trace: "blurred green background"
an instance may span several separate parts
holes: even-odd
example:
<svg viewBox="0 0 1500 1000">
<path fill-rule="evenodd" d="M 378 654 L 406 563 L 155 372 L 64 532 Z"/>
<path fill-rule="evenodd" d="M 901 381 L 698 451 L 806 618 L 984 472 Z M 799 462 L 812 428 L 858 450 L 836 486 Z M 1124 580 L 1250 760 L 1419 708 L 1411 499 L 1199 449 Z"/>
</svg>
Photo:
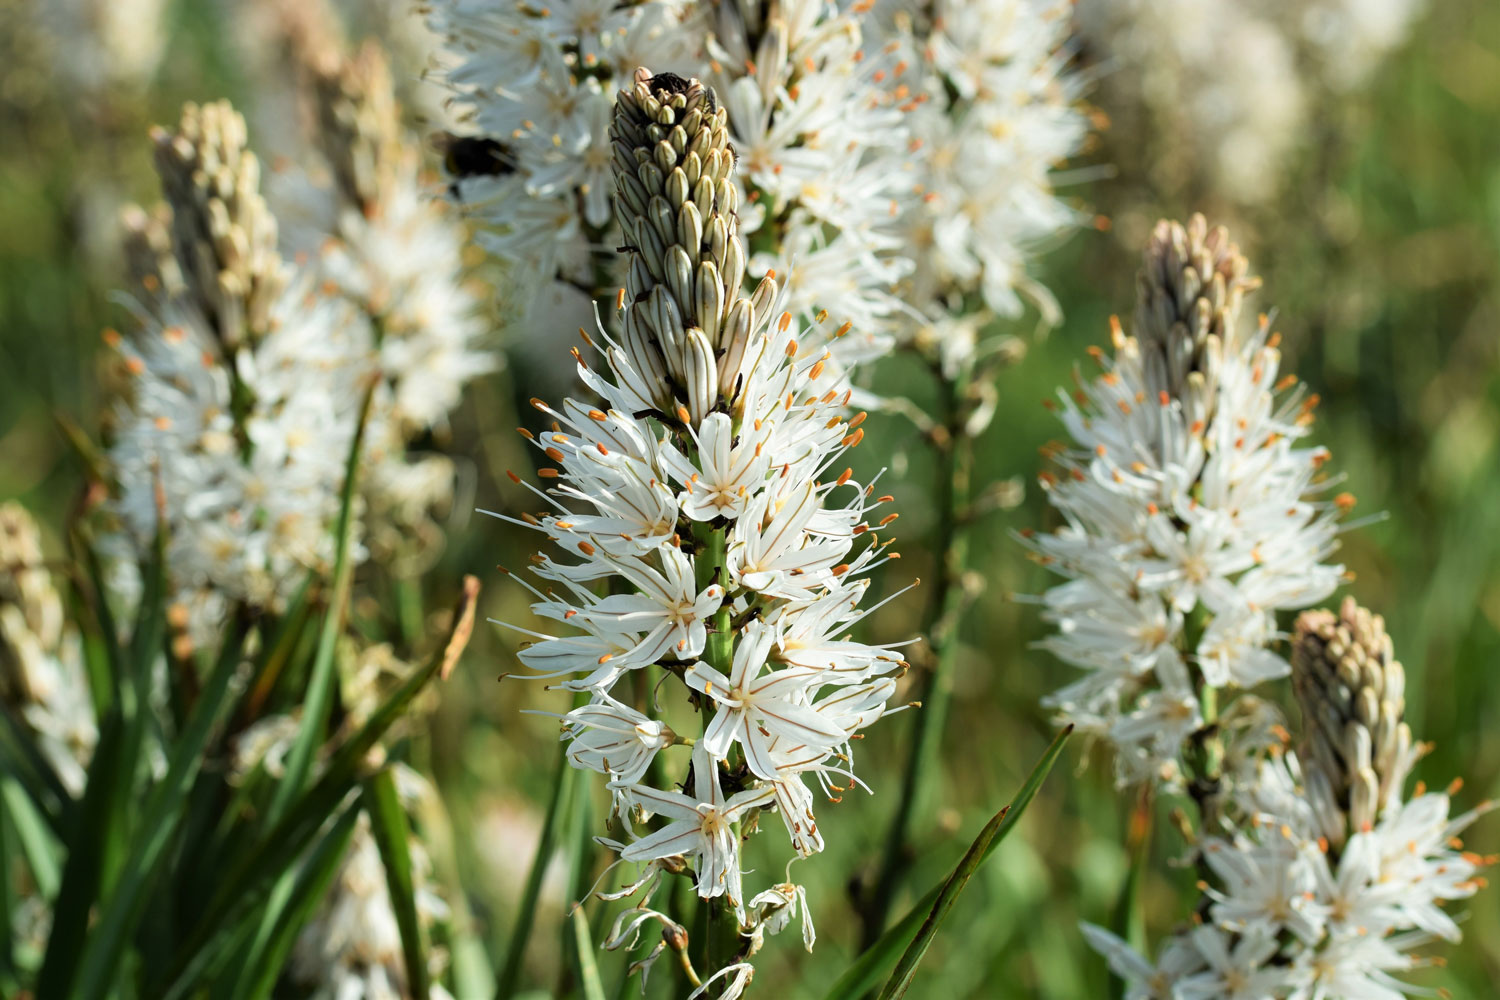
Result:
<svg viewBox="0 0 1500 1000">
<path fill-rule="evenodd" d="M 1018 323 L 1028 356 L 1001 376 L 1002 409 L 980 443 L 977 486 L 1035 473 L 1038 447 L 1061 432 L 1039 402 L 1067 381 L 1085 346 L 1106 341 L 1109 314 L 1130 315 L 1138 246 L 1155 217 L 1201 211 L 1231 224 L 1266 285 L 1255 306 L 1275 309 L 1289 365 L 1323 397 L 1317 430 L 1363 512 L 1388 515 L 1346 534 L 1342 557 L 1357 577 L 1346 591 L 1385 616 L 1409 675 L 1408 714 L 1416 736 L 1437 744 L 1419 774 L 1436 787 L 1464 776 L 1460 806 L 1500 795 L 1500 289 L 1500 7 L 1491 0 L 1454 0 L 1433 8 L 1364 92 L 1312 108 L 1316 124 L 1279 195 L 1260 206 L 1218 204 L 1209 188 L 1157 189 L 1135 161 L 1140 143 L 1121 128 L 1105 130 L 1080 165 L 1108 167 L 1066 193 L 1111 225 L 1082 231 L 1042 260 L 1041 275 L 1065 308 L 1065 324 L 1043 337 Z M 33 31 L 31 3 L 0 0 L 0 497 L 22 499 L 55 536 L 83 478 L 54 421 L 60 412 L 94 432 L 107 406 L 97 351 L 101 327 L 126 325 L 120 258 L 105 235 L 119 202 L 155 198 L 146 127 L 175 119 L 180 101 L 226 96 L 250 107 L 256 86 L 233 46 L 221 5 L 179 2 L 168 9 L 169 55 L 149 87 L 79 91 L 60 84 L 55 68 L 72 50 Z M 1110 924 L 1129 867 L 1123 840 L 1131 802 L 1112 790 L 1108 760 L 1075 742 L 1022 824 L 971 886 L 918 976 L 919 996 L 1072 998 L 1109 995 L 1104 962 L 1086 949 L 1075 927 L 1080 918 Z M 497 675 L 512 669 L 513 636 L 482 629 L 413 756 L 436 776 L 448 815 L 432 848 L 447 892 L 465 894 L 484 941 L 502 952 L 557 762 L 554 722 L 517 709 L 567 710 L 564 695 Z M 902 901 L 942 877 L 989 815 L 1011 796 L 1053 732 L 1038 699 L 1062 683 L 1064 668 L 1027 647 L 1041 633 L 1034 609 L 1007 599 L 1048 585 L 1008 533 L 1049 522 L 1037 490 L 1015 509 L 988 516 L 974 538 L 977 595 L 969 615 L 940 787 L 930 790 Z M 828 853 L 795 869 L 811 895 L 820 938 L 811 957 L 791 937 L 771 941 L 759 960 L 757 995 L 816 996 L 846 965 L 857 937 L 848 884 L 874 869 L 913 718 L 899 715 L 880 724 L 861 748 L 860 774 L 878 793 L 820 807 Z M 534 330 L 508 349 L 510 369 L 476 387 L 455 419 L 451 444 L 479 507 L 525 507 L 525 497 L 502 473 L 530 461 L 514 442 L 518 398 L 565 366 L 570 331 Z M 899 500 L 903 560 L 884 586 L 933 577 L 930 458 L 904 420 L 876 416 L 869 423 L 863 461 L 892 467 L 884 484 Z M 484 613 L 524 624 L 526 595 L 494 569 L 522 563 L 532 542 L 492 520 L 458 512 L 443 560 L 424 582 L 429 607 L 444 606 L 463 571 L 485 579 Z M 1500 977 L 1500 905 L 1482 895 L 1469 910 L 1462 947 L 1434 949 L 1448 964 L 1417 973 L 1417 982 L 1464 997 L 1493 996 Z M 1144 902 L 1152 939 L 1188 915 L 1190 874 L 1168 864 L 1183 848 L 1159 804 Z M 567 876 L 560 863 L 549 878 L 525 971 L 526 983 L 549 993 L 559 984 Z M 893 602 L 871 626 L 871 637 L 891 641 L 916 632 L 922 601 Z M 910 364 L 875 371 L 875 386 L 921 400 L 934 390 Z M 1500 845 L 1500 822 L 1486 819 L 1469 836 L 1481 853 Z M 749 865 L 772 871 L 770 837 L 752 840 Z M 1089 99 L 1118 121 L 1106 71 Z M 621 960 L 604 959 L 606 983 L 619 980 Z"/>
</svg>

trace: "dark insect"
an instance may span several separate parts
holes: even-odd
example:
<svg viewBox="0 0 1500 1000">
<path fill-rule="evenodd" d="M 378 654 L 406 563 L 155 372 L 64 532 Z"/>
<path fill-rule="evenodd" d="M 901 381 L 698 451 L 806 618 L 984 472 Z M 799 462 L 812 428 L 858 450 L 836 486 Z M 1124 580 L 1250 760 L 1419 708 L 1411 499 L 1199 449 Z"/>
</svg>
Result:
<svg viewBox="0 0 1500 1000">
<path fill-rule="evenodd" d="M 453 178 L 449 192 L 456 198 L 460 198 L 459 183 L 464 178 L 483 176 L 497 177 L 513 173 L 516 168 L 512 154 L 501 142 L 489 136 L 460 136 L 441 131 L 432 137 L 433 146 L 443 155 L 444 170 Z"/>
<path fill-rule="evenodd" d="M 651 80 L 652 89 L 677 94 L 687 93 L 691 84 L 688 79 L 670 72 L 664 72 L 655 75 Z"/>
<path fill-rule="evenodd" d="M 615 248 L 617 253 L 640 253 L 639 248 L 630 244 L 625 244 Z"/>
</svg>

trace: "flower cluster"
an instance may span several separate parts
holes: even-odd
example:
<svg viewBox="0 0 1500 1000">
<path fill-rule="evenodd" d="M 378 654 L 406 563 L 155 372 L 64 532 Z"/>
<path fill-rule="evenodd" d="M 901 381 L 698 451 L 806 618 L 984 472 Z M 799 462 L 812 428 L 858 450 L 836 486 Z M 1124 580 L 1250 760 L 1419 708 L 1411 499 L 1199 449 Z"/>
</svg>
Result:
<svg viewBox="0 0 1500 1000">
<path fill-rule="evenodd" d="M 115 507 L 130 541 L 147 546 L 160 527 L 166 529 L 173 603 L 187 609 L 191 636 L 210 641 L 233 601 L 270 606 L 311 568 L 325 565 L 332 555 L 332 524 L 369 374 L 372 336 L 368 321 L 351 302 L 315 291 L 311 273 L 296 273 L 277 254 L 277 225 L 259 193 L 259 163 L 247 147 L 243 119 L 225 103 L 186 107 L 177 132 L 156 131 L 158 167 L 170 208 L 171 240 L 151 231 L 163 215 L 135 214 L 134 270 L 144 276 L 139 329 L 129 339 L 107 330 L 106 341 L 119 352 L 128 387 L 116 416 L 110 455 L 117 487 Z M 160 268 L 167 243 L 169 267 Z"/>
<path fill-rule="evenodd" d="M 1193 177 L 1207 180 L 1216 195 L 1238 204 L 1255 204 L 1276 193 L 1320 98 L 1337 99 L 1362 86 L 1386 55 L 1404 41 L 1423 5 L 1420 0 L 1325 0 L 1245 4 L 1229 0 L 1146 2 L 1139 0 L 1084 0 L 1078 4 L 1079 32 L 1121 67 L 1112 74 L 1114 102 L 1125 115 L 1144 119 L 1129 133 L 1152 154 L 1146 168 L 1171 189 L 1184 188 Z"/>
<path fill-rule="evenodd" d="M 1086 675 L 1050 697 L 1065 719 L 1117 746 L 1120 780 L 1179 782 L 1181 744 L 1205 724 L 1199 694 L 1249 686 L 1289 673 L 1288 663 L 1265 647 L 1276 637 L 1275 611 L 1308 606 L 1333 592 L 1343 570 L 1327 561 L 1337 546 L 1337 516 L 1353 502 L 1346 494 L 1327 499 L 1328 483 L 1319 476 L 1327 450 L 1298 444 L 1308 433 L 1317 396 L 1306 396 L 1292 375 L 1278 378 L 1279 354 L 1266 317 L 1248 330 L 1239 317 L 1244 294 L 1259 285 L 1226 232 L 1195 216 L 1187 227 L 1160 222 L 1147 246 L 1132 337 L 1113 326 L 1114 356 L 1092 352 L 1103 373 L 1080 383 L 1075 397 L 1060 393 L 1061 417 L 1073 443 L 1048 446 L 1057 469 L 1042 474 L 1042 487 L 1065 522 L 1053 532 L 1024 536 L 1039 561 L 1068 580 L 1043 594 L 1044 617 L 1057 631 L 1039 644 Z"/>
<path fill-rule="evenodd" d="M 590 368 L 577 351 L 579 377 L 602 398 L 597 405 L 569 400 L 559 408 L 532 401 L 553 422 L 549 431 L 529 437 L 551 464 L 543 469 L 545 513 L 514 521 L 548 535 L 565 558 L 536 555 L 536 615 L 573 630 L 560 635 L 541 634 L 518 655 L 523 665 L 590 700 L 562 718 L 572 764 L 603 773 L 629 829 L 657 815 L 666 819 L 617 846 L 624 860 L 648 864 L 638 888 L 691 865 L 700 898 L 723 900 L 752 942 L 784 925 L 805 897 L 791 884 L 751 892 L 742 885 L 740 846 L 761 813 L 778 813 L 798 857 L 824 848 L 813 810 L 815 788 L 836 799 L 853 781 L 851 739 L 884 713 L 904 664 L 897 652 L 848 639 L 874 568 L 895 555 L 876 534 L 895 514 L 871 523 L 875 510 L 890 501 L 839 464 L 863 436 L 862 417 L 846 418 L 848 389 L 830 382 L 826 349 L 806 349 L 770 275 L 747 297 L 739 291 L 747 259 L 738 232 L 737 195 L 725 110 L 700 82 L 642 70 L 618 99 L 612 130 L 617 209 L 630 252 L 621 337 L 602 335 L 607 372 Z M 665 676 L 675 677 L 704 720 L 701 736 L 683 736 L 643 693 Z M 610 942 L 634 941 L 633 929 L 654 918 L 681 932 L 668 916 L 648 909 L 649 891 Z M 690 746 L 685 778 L 668 779 L 662 750 Z"/>
<path fill-rule="evenodd" d="M 905 298 L 921 310 L 928 325 L 937 322 L 962 295 L 978 293 L 989 311 L 1008 318 L 1020 313 L 1023 296 L 1039 307 L 1044 318 L 1055 322 L 1059 309 L 1049 293 L 1027 274 L 1028 255 L 1040 244 L 1077 224 L 1079 214 L 1056 197 L 1051 170 L 1079 150 L 1088 121 L 1076 103 L 1082 78 L 1066 72 L 1071 5 L 1057 0 L 1009 0 L 999 3 L 970 0 L 943 0 L 933 5 L 897 5 L 912 25 L 899 39 L 912 64 L 923 97 L 909 118 L 913 192 L 901 221 L 903 250 L 915 266 Z"/>
<path fill-rule="evenodd" d="M 328 51 L 308 54 L 320 119 L 315 133 L 335 180 L 332 201 L 337 208 L 337 221 L 329 227 L 337 242 L 324 246 L 320 267 L 344 296 L 359 303 L 380 327 L 380 367 L 390 390 L 389 409 L 393 429 L 406 435 L 439 425 L 456 406 L 467 381 L 494 368 L 495 357 L 476 348 L 483 334 L 475 296 L 463 285 L 462 252 L 468 235 L 422 178 L 419 145 L 403 128 L 390 73 L 383 51 L 371 41 L 349 59 Z"/>
<path fill-rule="evenodd" d="M 455 54 L 446 79 L 461 104 L 460 124 L 494 141 L 459 181 L 461 198 L 479 203 L 491 228 L 481 237 L 497 256 L 513 266 L 516 287 L 545 286 L 557 279 L 595 294 L 619 282 L 595 274 L 613 258 L 589 253 L 605 246 L 612 225 L 610 124 L 612 96 L 640 65 L 681 66 L 691 59 L 700 14 L 685 4 L 656 0 L 619 5 L 588 0 L 570 0 L 545 6 L 483 0 L 445 0 L 432 8 L 431 23 Z"/>
<path fill-rule="evenodd" d="M 428 514 L 450 506 L 455 475 L 450 459 L 437 454 L 401 461 L 408 440 L 443 427 L 469 380 L 496 368 L 496 356 L 482 346 L 487 336 L 475 293 L 466 285 L 462 259 L 468 233 L 422 172 L 419 142 L 404 129 L 387 60 L 379 45 L 369 41 L 351 58 L 326 33 L 308 29 L 293 45 L 315 101 L 317 146 L 333 182 L 326 187 L 304 185 L 301 202 L 314 208 L 301 222 L 309 249 L 318 249 L 317 269 L 342 296 L 357 303 L 374 322 L 382 384 L 377 401 L 383 437 L 369 439 L 371 461 L 362 492 L 369 505 L 368 530 L 372 553 L 407 574 L 440 549 L 440 532 Z"/>
<path fill-rule="evenodd" d="M 278 225 L 260 192 L 260 164 L 248 147 L 243 119 L 226 104 L 186 107 L 177 132 L 156 131 L 157 161 L 169 207 L 129 215 L 132 269 L 140 282 L 139 329 L 128 339 L 109 331 L 105 339 L 118 351 L 128 387 L 116 416 L 111 453 L 126 544 L 146 545 L 161 525 L 167 532 L 169 577 L 195 643 L 209 641 L 233 602 L 273 607 L 311 570 L 326 570 L 334 548 L 332 527 L 357 430 L 362 428 L 367 500 L 374 511 L 388 512 L 416 493 L 422 500 L 446 493 L 452 470 L 407 461 L 406 439 L 442 420 L 467 380 L 491 364 L 476 348 L 475 300 L 458 285 L 462 232 L 420 191 L 411 145 L 404 143 L 378 54 L 363 60 L 331 69 L 328 146 L 346 184 L 343 210 L 320 256 L 294 268 L 279 255 Z"/>
<path fill-rule="evenodd" d="M 40 534 L 32 516 L 16 502 L 0 503 L 0 698 L 7 707 L 14 707 L 37 738 L 38 747 L 66 789 L 76 795 L 82 790 L 87 766 L 100 736 L 84 669 L 80 639 L 66 619 L 64 605 L 43 559 Z"/>
<path fill-rule="evenodd" d="M 824 338 L 841 364 L 886 354 L 906 311 L 895 291 L 912 267 L 896 225 L 907 204 L 916 199 L 906 119 L 926 98 L 911 86 L 917 80 L 894 46 L 882 47 L 867 31 L 867 5 L 809 3 L 780 7 L 744 0 L 718 5 L 702 56 L 705 76 L 724 98 L 744 196 L 752 207 L 744 221 L 748 239 L 764 247 L 752 263 L 752 274 L 776 270 L 794 315 L 830 319 L 838 333 Z"/>
<path fill-rule="evenodd" d="M 582 1 L 541 8 L 447 0 L 433 16 L 462 60 L 448 75 L 474 129 L 499 140 L 488 177 L 465 182 L 464 195 L 482 200 L 493 250 L 527 274 L 560 275 L 593 297 L 616 286 L 606 248 L 614 245 L 606 196 L 608 92 L 636 64 L 690 70 L 716 87 L 728 111 L 747 235 L 759 246 L 749 274 L 778 273 L 793 314 L 830 320 L 835 333 L 820 335 L 841 365 L 880 356 L 898 340 L 932 332 L 956 297 L 977 292 L 1001 315 L 1018 312 L 1021 292 L 1055 313 L 1050 297 L 1026 275 L 1026 256 L 1036 244 L 1073 224 L 1076 216 L 1054 196 L 1049 170 L 1079 148 L 1086 120 L 1074 105 L 1078 83 L 1063 72 L 1068 16 L 1056 0 L 1016 0 L 1002 4 L 953 0 L 934 9 L 918 5 L 735 2 L 670 4 L 654 0 L 606 10 Z"/>
<path fill-rule="evenodd" d="M 1301 754 L 1277 747 L 1254 763 L 1237 786 L 1224 830 L 1202 839 L 1198 849 L 1209 874 L 1200 911 L 1207 919 L 1169 939 L 1154 966 L 1104 929 L 1086 925 L 1085 934 L 1127 984 L 1130 998 L 1390 998 L 1430 992 L 1395 977 L 1424 963 L 1410 951 L 1434 939 L 1457 941 L 1461 932 L 1443 905 L 1473 895 L 1483 882 L 1477 871 L 1494 860 L 1463 851 L 1456 838 L 1489 805 L 1452 817 L 1450 795 L 1417 786 L 1409 799 L 1402 789 L 1420 753 L 1403 719 L 1405 678 L 1381 619 L 1347 600 L 1337 616 L 1324 610 L 1306 612 L 1297 621 L 1292 674 L 1306 729 Z"/>
</svg>

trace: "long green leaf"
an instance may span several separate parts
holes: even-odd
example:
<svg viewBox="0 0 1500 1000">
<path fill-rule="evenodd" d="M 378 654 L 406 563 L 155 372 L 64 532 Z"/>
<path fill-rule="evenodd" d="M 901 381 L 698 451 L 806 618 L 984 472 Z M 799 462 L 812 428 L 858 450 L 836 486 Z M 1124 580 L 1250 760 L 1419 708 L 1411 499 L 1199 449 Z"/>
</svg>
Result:
<svg viewBox="0 0 1500 1000">
<path fill-rule="evenodd" d="M 0 799 L 17 837 L 39 894 L 45 899 L 51 899 L 58 890 L 61 878 L 59 864 L 42 813 L 16 780 L 7 775 L 0 778 Z"/>
<path fill-rule="evenodd" d="M 333 754 L 321 778 L 290 807 L 285 817 L 256 841 L 255 846 L 237 854 L 237 861 L 221 879 L 191 937 L 179 950 L 171 976 L 168 997 L 180 996 L 194 983 L 194 976 L 219 958 L 216 949 L 232 943 L 227 931 L 245 911 L 260 904 L 270 885 L 294 863 L 319 827 L 355 787 L 367 754 L 434 677 L 448 675 L 472 632 L 479 587 L 477 578 L 465 577 L 463 595 L 445 646 L 413 674 L 374 712 L 362 728 Z"/>
<path fill-rule="evenodd" d="M 985 826 L 941 888 L 918 932 L 901 957 L 896 968 L 880 993 L 878 1000 L 898 1000 L 905 995 L 915 975 L 916 969 L 935 937 L 938 929 L 995 840 L 1010 811 L 1007 804 Z"/>
<path fill-rule="evenodd" d="M 572 910 L 572 924 L 577 955 L 578 968 L 584 1000 L 606 1000 L 602 983 L 597 965 L 595 948 L 583 907 L 579 906 Z"/>
<path fill-rule="evenodd" d="M 144 738 L 150 663 L 139 663 L 121 649 L 106 599 L 102 569 L 92 548 L 83 544 L 84 557 L 93 581 L 93 593 L 79 596 L 92 611 L 111 667 L 111 703 L 101 720 L 99 737 L 88 770 L 84 794 L 65 838 L 67 854 L 60 887 L 53 909 L 53 923 L 37 984 L 37 995 L 49 997 L 70 996 L 87 936 L 89 918 L 123 856 L 127 835 L 126 824 Z M 164 629 L 164 574 L 165 532 L 158 530 L 154 557 L 145 574 L 145 587 L 132 636 L 132 652 L 140 651 L 142 660 L 158 651 Z"/>
<path fill-rule="evenodd" d="M 353 562 L 350 553 L 354 506 L 363 440 L 375 385 L 373 381 L 365 393 L 346 465 L 336 530 L 336 552 L 333 590 L 321 631 L 316 655 L 304 702 L 302 723 L 296 739 L 287 757 L 285 774 L 274 793 L 266 817 L 267 823 L 274 824 L 283 816 L 293 800 L 304 790 L 315 754 L 324 741 L 333 696 L 335 655 L 352 580 Z"/>
<path fill-rule="evenodd" d="M 113 834 L 111 826 L 113 783 L 123 781 L 121 747 L 124 737 L 124 724 L 117 704 L 104 719 L 88 771 L 84 794 L 66 839 L 67 853 L 60 889 L 53 906 L 53 922 L 37 983 L 37 995 L 45 997 L 68 997 L 85 940 L 89 913 L 98 898 L 108 840 Z"/>
<path fill-rule="evenodd" d="M 136 923 L 151 886 L 158 876 L 169 845 L 182 820 L 184 804 L 204 760 L 204 750 L 216 724 L 222 718 L 248 628 L 238 614 L 216 664 L 170 753 L 167 773 L 148 799 L 132 850 L 119 879 L 91 933 L 80 972 L 78 995 L 89 1000 L 103 997 L 117 979 L 116 971 L 129 929 Z"/>
<path fill-rule="evenodd" d="M 0 760 L 5 761 L 5 773 L 18 781 L 55 835 L 61 840 L 65 838 L 70 829 L 76 805 L 50 763 L 37 748 L 29 731 L 15 715 L 11 705 L 0 705 Z"/>
<path fill-rule="evenodd" d="M 250 692 L 242 702 L 240 722 L 247 724 L 259 717 L 266 701 L 301 640 L 302 634 L 311 616 L 312 594 L 319 576 L 316 572 L 309 574 L 291 599 L 265 644 L 266 654 L 256 665 L 256 672 L 250 687 Z"/>
<path fill-rule="evenodd" d="M 389 895 L 400 932 L 409 992 L 414 997 L 424 998 L 429 995 L 427 962 L 417 911 L 411 859 L 410 832 L 405 812 L 399 799 L 392 768 L 384 768 L 364 783 L 365 809 L 370 818 L 371 829 L 385 868 Z"/>
<path fill-rule="evenodd" d="M 906 916 L 885 932 L 879 940 L 856 959 L 825 995 L 825 1000 L 857 1000 L 876 987 L 890 972 L 917 939 L 940 896 L 942 886 L 928 891 Z M 975 867 L 989 857 L 1022 816 L 1052 768 L 1072 730 L 1070 725 L 1059 733 L 1034 767 L 1020 790 L 1001 816 L 987 844 L 980 850 Z M 921 947 L 924 953 L 930 940 Z"/>
<path fill-rule="evenodd" d="M 563 804 L 570 799 L 575 772 L 566 758 L 565 751 L 560 751 L 558 768 L 552 784 L 552 791 L 538 844 L 516 912 L 511 937 L 496 984 L 495 1000 L 509 1000 L 515 991 L 523 962 L 526 944 L 532 929 L 543 876 L 554 851 Z"/>
<path fill-rule="evenodd" d="M 254 1000 L 270 996 L 289 953 L 312 912 L 327 893 L 343 862 L 360 813 L 359 807 L 349 806 L 313 850 L 297 874 L 296 881 L 275 923 L 276 932 L 263 951 L 263 959 L 256 971 L 257 977 L 249 993 Z M 427 994 L 412 994 L 425 1000 Z"/>
</svg>

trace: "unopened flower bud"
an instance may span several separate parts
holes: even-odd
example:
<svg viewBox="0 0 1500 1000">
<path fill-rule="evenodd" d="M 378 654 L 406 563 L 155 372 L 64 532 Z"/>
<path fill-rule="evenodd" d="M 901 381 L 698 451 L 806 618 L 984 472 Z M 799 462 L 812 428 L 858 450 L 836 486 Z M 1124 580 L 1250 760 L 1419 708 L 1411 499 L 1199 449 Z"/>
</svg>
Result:
<svg viewBox="0 0 1500 1000">
<path fill-rule="evenodd" d="M 1305 611 L 1297 620 L 1292 656 L 1293 683 L 1304 718 L 1306 745 L 1303 754 L 1307 770 L 1320 772 L 1321 780 L 1309 783 L 1325 789 L 1333 801 L 1326 803 L 1348 818 L 1344 836 L 1373 826 L 1385 804 L 1399 791 L 1411 759 L 1412 736 L 1404 720 L 1404 670 L 1396 658 L 1382 618 L 1360 607 L 1351 598 L 1345 600 L 1337 616 L 1326 610 Z"/>
</svg>

